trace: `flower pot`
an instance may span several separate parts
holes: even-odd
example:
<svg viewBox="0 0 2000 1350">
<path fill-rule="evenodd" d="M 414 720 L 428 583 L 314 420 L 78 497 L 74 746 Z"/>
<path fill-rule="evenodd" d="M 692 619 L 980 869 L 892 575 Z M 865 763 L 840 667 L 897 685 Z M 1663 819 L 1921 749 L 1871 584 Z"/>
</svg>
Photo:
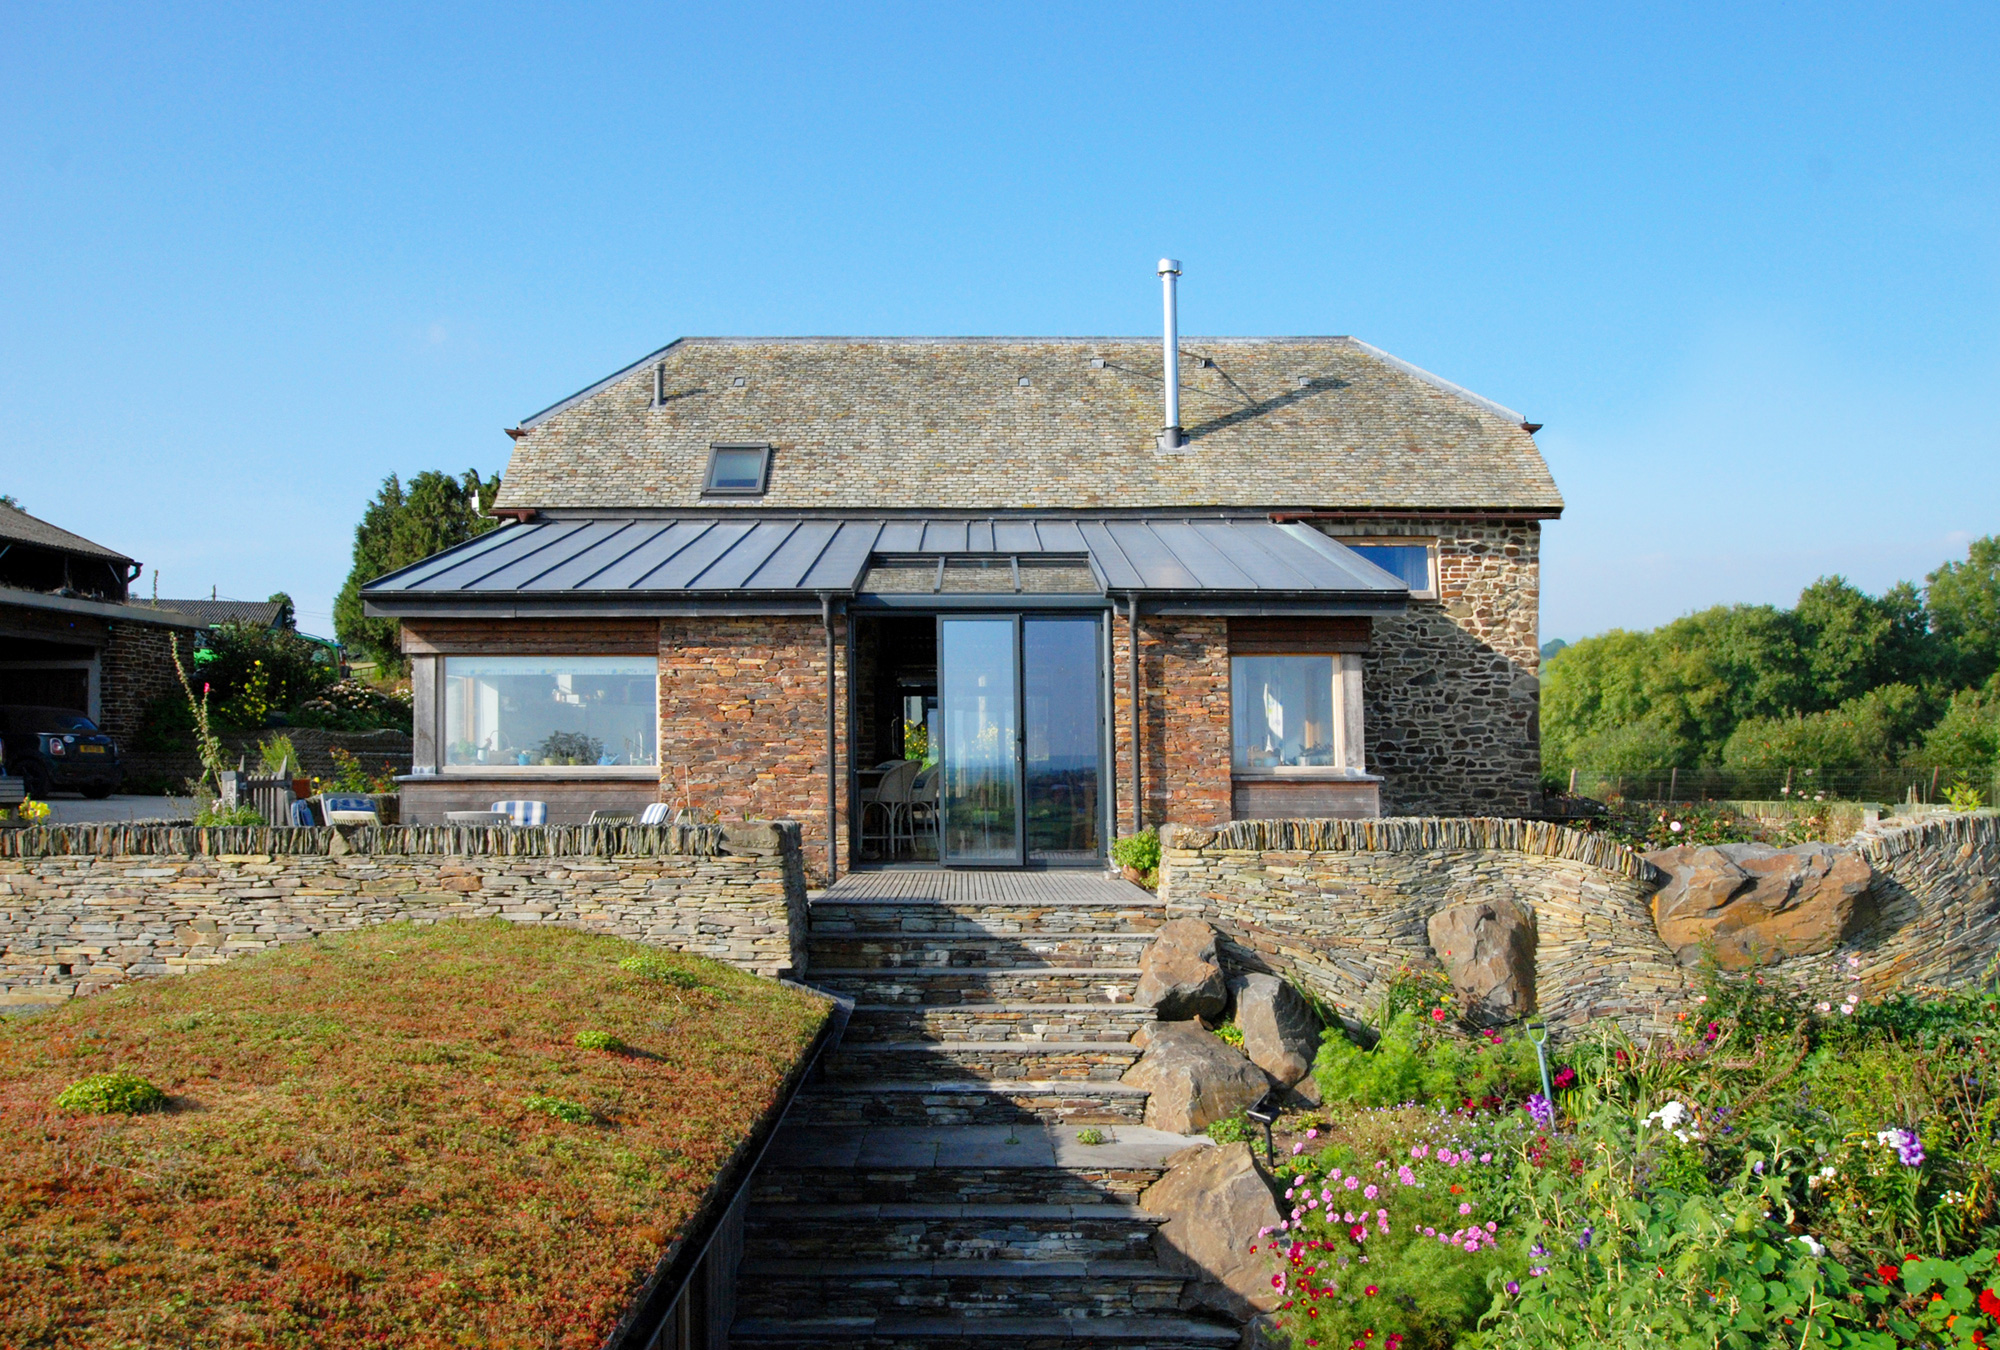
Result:
<svg viewBox="0 0 2000 1350">
<path fill-rule="evenodd" d="M 1144 885 L 1147 874 L 1136 868 L 1129 866 L 1123 866 L 1120 871 L 1124 879 L 1135 885 Z"/>
<path fill-rule="evenodd" d="M 295 800 L 303 800 L 313 795 L 312 783 L 310 778 L 298 777 L 291 780 L 291 787 Z"/>
</svg>

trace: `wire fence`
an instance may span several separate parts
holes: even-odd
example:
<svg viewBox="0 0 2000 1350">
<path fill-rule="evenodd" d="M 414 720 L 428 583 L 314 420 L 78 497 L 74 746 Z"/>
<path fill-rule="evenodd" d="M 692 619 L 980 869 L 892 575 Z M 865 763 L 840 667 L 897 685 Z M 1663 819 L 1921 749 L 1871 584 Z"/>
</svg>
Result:
<svg viewBox="0 0 2000 1350">
<path fill-rule="evenodd" d="M 1574 769 L 1565 774 L 1568 795 L 1599 800 L 1618 798 L 1630 801 L 1673 802 L 1708 800 L 1801 801 L 1833 800 L 1928 804 L 1945 801 L 1947 792 L 1961 782 L 1979 791 L 1985 805 L 2000 803 L 2000 763 L 1977 765 L 1884 765 L 1859 771 L 1834 772 L 1808 767 L 1746 772 L 1712 768 L 1670 768 L 1629 772 Z"/>
</svg>

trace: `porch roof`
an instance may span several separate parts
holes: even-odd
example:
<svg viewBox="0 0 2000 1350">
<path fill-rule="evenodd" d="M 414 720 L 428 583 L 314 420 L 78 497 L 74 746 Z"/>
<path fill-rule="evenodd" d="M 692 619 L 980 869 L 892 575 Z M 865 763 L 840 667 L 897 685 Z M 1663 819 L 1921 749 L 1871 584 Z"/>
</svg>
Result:
<svg viewBox="0 0 2000 1350">
<path fill-rule="evenodd" d="M 1071 518 L 1016 516 L 957 518 L 759 516 L 543 519 L 498 529 L 367 584 L 363 592 L 369 613 L 399 616 L 819 612 L 823 600 L 854 601 L 871 561 L 921 558 L 1088 562 L 1098 597 L 1134 597 L 1153 612 L 1249 612 L 1376 613 L 1402 610 L 1408 594 L 1406 583 L 1308 525 L 1238 517 Z M 1040 606 L 1053 597 L 985 594 L 926 597 L 927 603 L 992 606 L 1018 600 Z"/>
</svg>

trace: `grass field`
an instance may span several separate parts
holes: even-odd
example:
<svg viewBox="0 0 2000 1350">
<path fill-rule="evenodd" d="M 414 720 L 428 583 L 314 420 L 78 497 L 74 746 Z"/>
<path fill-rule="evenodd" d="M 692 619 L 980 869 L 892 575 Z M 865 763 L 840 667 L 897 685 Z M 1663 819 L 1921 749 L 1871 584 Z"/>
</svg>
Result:
<svg viewBox="0 0 2000 1350">
<path fill-rule="evenodd" d="M 730 1157 L 773 1103 L 826 1016 L 823 1001 L 723 965 L 564 929 L 458 922 L 431 926 L 396 925 L 280 948 L 189 977 L 157 979 L 77 1001 L 41 1017 L 0 1021 L 0 1346 L 597 1346 Z M 166 1110 L 130 1116 L 67 1113 L 53 1099 L 77 1079 L 122 1068 L 166 1091 Z M 582 1049 L 578 1035 L 607 1032 L 616 1049 Z"/>
</svg>

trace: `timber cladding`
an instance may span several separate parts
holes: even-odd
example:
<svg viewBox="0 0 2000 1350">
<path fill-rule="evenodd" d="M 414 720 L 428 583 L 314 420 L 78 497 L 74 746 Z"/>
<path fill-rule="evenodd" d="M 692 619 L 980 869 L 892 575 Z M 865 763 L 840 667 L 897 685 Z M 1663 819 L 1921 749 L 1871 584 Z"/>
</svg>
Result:
<svg viewBox="0 0 2000 1350">
<path fill-rule="evenodd" d="M 402 651 L 410 655 L 653 655 L 658 650 L 660 622 L 648 619 L 421 619 L 402 622 Z"/>
</svg>

